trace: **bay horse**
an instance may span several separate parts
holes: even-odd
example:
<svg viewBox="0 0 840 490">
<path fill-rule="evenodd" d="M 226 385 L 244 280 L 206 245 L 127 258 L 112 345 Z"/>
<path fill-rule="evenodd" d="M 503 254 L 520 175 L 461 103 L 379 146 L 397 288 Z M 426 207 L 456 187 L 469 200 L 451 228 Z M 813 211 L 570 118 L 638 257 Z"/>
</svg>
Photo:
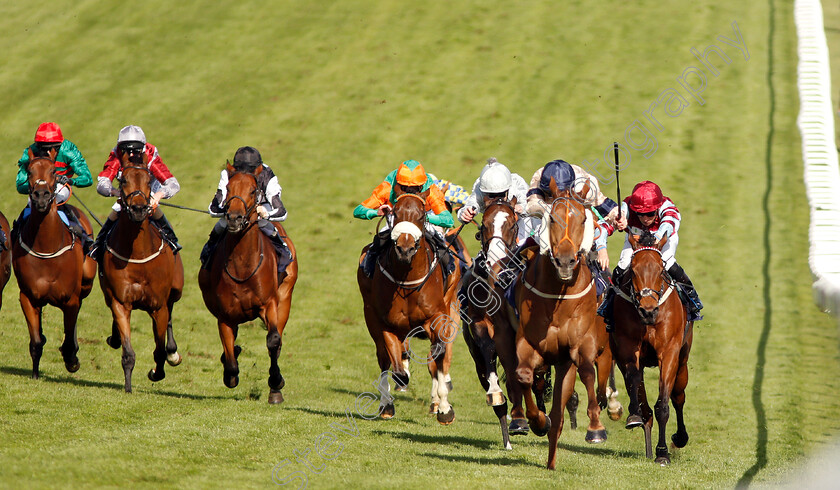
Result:
<svg viewBox="0 0 840 490">
<path fill-rule="evenodd" d="M 369 333 L 374 341 L 380 370 L 379 389 L 381 393 L 379 413 L 382 418 L 392 418 L 395 414 L 393 398 L 390 394 L 389 374 L 393 375 L 398 387 L 405 384 L 407 373 L 402 362 L 402 353 L 408 349 L 408 342 L 419 333 L 431 340 L 430 355 L 420 362 L 427 364 L 432 381 L 430 412 L 436 414 L 437 421 L 445 426 L 454 422 L 455 412 L 448 400 L 449 389 L 447 379 L 452 357 L 452 344 L 457 334 L 457 325 L 449 315 L 456 303 L 457 285 L 460 279 L 460 268 L 456 267 L 444 283 L 442 269 L 433 250 L 424 235 L 426 217 L 425 204 L 429 190 L 415 194 L 408 192 L 397 195 L 392 212 L 393 224 L 390 234 L 393 244 L 378 260 L 373 276 L 369 279 L 360 268 L 356 274 L 364 305 L 364 316 Z M 369 245 L 362 250 L 360 264 L 367 252 Z"/>
<path fill-rule="evenodd" d="M 606 440 L 606 430 L 599 420 L 600 408 L 595 391 L 595 359 L 599 356 L 598 333 L 595 327 L 596 307 L 596 293 L 591 272 L 584 257 L 593 243 L 594 221 L 589 210 L 567 190 L 559 191 L 553 178 L 550 187 L 554 199 L 547 217 L 549 239 L 544 253 L 537 253 L 531 248 L 522 253 L 526 256 L 525 268 L 515 286 L 516 303 L 520 310 L 519 327 L 516 337 L 516 353 L 519 361 L 516 374 L 525 402 L 530 429 L 538 436 L 549 434 L 548 469 L 555 469 L 557 444 L 563 425 L 563 412 L 574 390 L 575 370 L 579 373 L 588 395 L 587 413 L 590 420 L 586 436 L 586 442 L 599 443 Z M 548 416 L 538 408 L 531 395 L 535 369 L 544 364 L 554 366 L 556 371 L 552 408 Z"/>
<path fill-rule="evenodd" d="M 0 310 L 2 307 L 2 293 L 11 275 L 11 248 L 10 227 L 7 218 L 0 211 L 0 228 L 4 232 L 5 239 L 0 246 Z"/>
<path fill-rule="evenodd" d="M 522 403 L 522 395 L 519 384 L 514 380 L 517 363 L 515 344 L 516 331 L 509 321 L 504 296 L 504 287 L 496 288 L 502 272 L 509 264 L 510 255 L 516 246 L 518 230 L 518 215 L 515 210 L 516 202 L 515 198 L 511 200 L 499 199 L 487 204 L 483 213 L 482 222 L 476 237 L 481 242 L 481 252 L 461 281 L 459 297 L 463 324 L 464 337 L 474 362 L 479 381 L 486 392 L 486 404 L 492 407 L 499 420 L 504 448 L 511 449 L 510 434 L 527 434 L 528 430 Z M 501 389 L 497 372 L 497 358 L 501 363 L 506 375 L 508 396 L 513 405 L 510 427 L 507 423 L 508 401 Z"/>
<path fill-rule="evenodd" d="M 270 359 L 268 384 L 270 389 L 269 404 L 281 404 L 284 400 L 281 390 L 286 384 L 277 363 L 282 346 L 282 335 L 290 314 L 292 294 L 298 275 L 297 253 L 293 243 L 279 223 L 273 223 L 285 241 L 292 255 L 292 261 L 279 278 L 277 271 L 277 256 L 269 238 L 259 228 L 256 209 L 262 198 L 256 179 L 264 167 L 258 165 L 254 173 L 238 172 L 229 162 L 226 167 L 228 175 L 227 195 L 224 205 L 227 232 L 215 249 L 208 268 L 199 270 L 198 281 L 206 307 L 216 317 L 222 346 L 223 382 L 229 388 L 237 387 L 239 380 L 239 367 L 237 358 L 242 348 L 235 344 L 240 324 L 260 317 L 267 328 L 266 344 Z"/>
<path fill-rule="evenodd" d="M 131 313 L 133 309 L 145 310 L 151 318 L 155 345 L 153 356 L 156 365 L 148 373 L 148 378 L 155 383 L 165 378 L 165 362 L 173 366 L 179 365 L 182 359 L 178 352 L 172 329 L 172 311 L 175 303 L 181 298 L 184 282 L 183 264 L 180 255 L 174 253 L 163 238 L 161 232 L 150 223 L 149 217 L 154 211 L 151 205 L 151 184 L 153 177 L 148 168 L 148 157 L 144 153 L 142 164 L 132 163 L 126 153 L 122 158 L 122 167 L 119 179 L 120 200 L 122 208 L 112 231 L 106 239 L 100 266 L 99 279 L 105 302 L 112 312 L 112 333 L 107 339 L 107 344 L 114 349 L 122 348 L 121 362 L 125 379 L 125 392 L 132 393 L 132 376 L 136 357 L 131 342 Z"/>
<path fill-rule="evenodd" d="M 693 338 L 693 323 L 687 321 L 687 314 L 676 290 L 676 285 L 667 275 L 661 252 L 667 241 L 667 235 L 657 242 L 652 233 L 640 236 L 627 235 L 633 250 L 633 255 L 622 285 L 618 285 L 616 300 L 614 306 L 615 329 L 611 337 L 611 344 L 619 367 L 624 376 L 627 391 L 630 398 L 626 428 L 644 427 L 646 458 L 652 458 L 651 432 L 654 414 L 659 427 L 659 437 L 656 449 L 656 462 L 663 466 L 671 463 L 665 436 L 669 413 L 669 399 L 673 404 L 677 418 L 677 432 L 671 437 L 676 448 L 684 447 L 688 440 L 683 415 L 688 374 L 687 364 Z M 659 367 L 659 395 L 652 413 L 645 393 L 643 371 L 645 367 Z"/>
<path fill-rule="evenodd" d="M 77 332 L 77 319 L 82 302 L 90 293 L 96 271 L 96 262 L 84 254 L 83 244 L 62 221 L 55 198 L 57 185 L 54 160 L 44 157 L 34 157 L 30 149 L 28 169 L 30 216 L 17 232 L 17 239 L 12 241 L 11 252 L 14 271 L 20 290 L 20 304 L 28 325 L 30 340 L 29 348 L 33 366 L 31 378 L 36 379 L 40 376 L 39 365 L 46 339 L 43 332 L 42 319 L 42 308 L 46 305 L 53 305 L 62 311 L 65 337 L 60 349 L 67 371 L 72 373 L 79 370 Z M 67 211 L 75 213 L 86 232 L 92 235 L 91 225 L 84 213 L 67 204 Z M 4 218 L 4 232 L 9 227 Z"/>
</svg>

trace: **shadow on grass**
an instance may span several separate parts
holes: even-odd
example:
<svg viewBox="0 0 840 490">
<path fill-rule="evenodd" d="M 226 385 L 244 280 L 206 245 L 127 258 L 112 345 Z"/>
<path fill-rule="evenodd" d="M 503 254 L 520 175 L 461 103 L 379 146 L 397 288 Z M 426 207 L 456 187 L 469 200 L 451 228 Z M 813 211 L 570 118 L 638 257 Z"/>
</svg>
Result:
<svg viewBox="0 0 840 490">
<path fill-rule="evenodd" d="M 379 430 L 372 430 L 373 433 L 399 439 L 429 444 L 458 444 L 470 446 L 480 449 L 487 450 L 501 447 L 500 441 L 493 441 L 474 439 L 462 436 L 446 435 L 431 435 L 403 432 L 398 432 Z"/>
<path fill-rule="evenodd" d="M 507 456 L 495 457 L 475 457 L 459 455 L 453 455 L 425 452 L 427 453 L 418 453 L 418 455 L 449 462 L 455 462 L 474 463 L 484 465 L 488 464 L 509 466 L 512 465 L 534 467 L 544 469 L 546 465 L 531 460 L 524 456 L 516 458 Z"/>
<path fill-rule="evenodd" d="M 72 377 L 67 375 L 59 376 L 54 376 L 42 373 L 38 382 L 44 382 L 70 384 L 78 386 L 97 388 L 106 388 L 124 392 L 124 383 L 94 381 Z M 230 398 L 223 396 L 208 396 L 185 393 L 181 393 L 169 391 L 143 390 L 142 394 L 159 395 L 176 398 L 182 398 L 196 400 L 207 400 L 212 399 L 225 400 Z M 31 376 L 31 369 L 7 366 L 0 366 L 0 371 L 7 374 L 30 378 Z"/>
<path fill-rule="evenodd" d="M 415 420 L 409 419 L 390 419 L 388 420 L 377 417 L 370 419 L 363 418 L 355 411 L 355 407 L 352 401 L 344 407 L 350 412 L 350 416 L 364 423 L 394 423 L 398 422 L 419 425 Z M 331 410 L 324 410 L 305 407 L 298 407 L 288 406 L 287 410 L 294 410 L 315 415 L 319 415 L 327 417 L 335 417 L 345 419 L 347 415 L 344 411 L 340 412 Z"/>
</svg>

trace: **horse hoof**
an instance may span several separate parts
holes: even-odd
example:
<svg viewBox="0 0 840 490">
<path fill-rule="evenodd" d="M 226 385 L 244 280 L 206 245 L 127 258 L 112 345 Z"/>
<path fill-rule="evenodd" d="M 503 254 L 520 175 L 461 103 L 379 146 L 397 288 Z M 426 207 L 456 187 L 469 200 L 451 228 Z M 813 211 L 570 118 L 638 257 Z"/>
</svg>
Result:
<svg viewBox="0 0 840 490">
<path fill-rule="evenodd" d="M 223 381 L 226 387 L 230 388 L 234 388 L 238 385 L 239 379 L 238 375 L 236 376 L 229 376 L 226 375 L 223 377 Z"/>
<path fill-rule="evenodd" d="M 165 378 L 165 373 L 163 372 L 162 371 L 159 377 L 155 369 L 151 369 L 148 373 L 148 377 L 152 382 L 156 382 L 161 380 Z"/>
<path fill-rule="evenodd" d="M 435 402 L 432 402 L 430 405 L 429 412 L 427 412 L 431 415 L 432 414 L 437 414 L 439 406 L 439 403 Z"/>
<path fill-rule="evenodd" d="M 586 442 L 594 444 L 606 442 L 607 438 L 607 434 L 605 428 L 600 430 L 588 430 L 585 438 Z"/>
<path fill-rule="evenodd" d="M 113 349 L 119 349 L 121 346 L 121 341 L 119 337 L 109 336 L 108 336 L 106 340 L 107 345 Z"/>
<path fill-rule="evenodd" d="M 491 393 L 486 395 L 486 401 L 488 406 L 498 406 L 506 404 L 506 398 L 502 392 L 497 392 L 495 393 Z"/>
<path fill-rule="evenodd" d="M 687 434 L 680 435 L 679 433 L 674 433 L 671 438 L 673 443 L 675 447 L 680 448 L 685 447 L 688 441 L 689 437 Z"/>
<path fill-rule="evenodd" d="M 395 409 L 394 405 L 391 403 L 386 405 L 382 408 L 380 415 L 382 419 L 390 419 L 394 417 L 395 415 Z"/>
<path fill-rule="evenodd" d="M 445 413 L 437 413 L 437 421 L 442 425 L 451 425 L 455 418 L 455 414 L 454 409 L 450 408 L 449 412 L 444 414 Z"/>
<path fill-rule="evenodd" d="M 408 390 L 407 386 L 401 385 L 398 382 L 395 387 L 395 391 L 398 392 L 407 392 Z"/>
<path fill-rule="evenodd" d="M 509 435 L 527 435 L 530 431 L 527 420 L 525 419 L 513 419 L 509 425 Z"/>
<path fill-rule="evenodd" d="M 614 421 L 619 421 L 623 414 L 623 410 L 624 409 L 620 408 L 618 410 L 614 411 L 609 411 L 609 418 Z"/>
<path fill-rule="evenodd" d="M 284 401 L 284 397 L 280 391 L 277 391 L 271 390 L 268 400 L 269 405 L 274 405 L 282 403 Z"/>
<path fill-rule="evenodd" d="M 167 354 L 167 363 L 171 366 L 175 366 L 179 365 L 182 361 L 182 357 L 177 351 L 171 354 Z"/>
<path fill-rule="evenodd" d="M 65 362 L 65 366 L 67 371 L 71 373 L 73 373 L 77 372 L 80 368 L 80 364 L 78 360 L 79 359 L 76 359 L 70 362 Z"/>
<path fill-rule="evenodd" d="M 36 380 L 37 380 L 41 377 L 40 376 L 38 372 L 33 372 L 31 375 L 31 379 Z"/>
<path fill-rule="evenodd" d="M 545 417 L 545 423 L 544 427 L 539 429 L 532 427 L 531 428 L 532 431 L 536 436 L 541 437 L 545 436 L 549 431 L 551 426 L 551 420 L 547 414 Z"/>
<path fill-rule="evenodd" d="M 638 415 L 628 415 L 625 427 L 627 429 L 632 429 L 644 425 L 642 418 Z"/>
<path fill-rule="evenodd" d="M 656 463 L 663 467 L 667 466 L 670 464 L 670 460 L 669 456 L 660 456 L 656 457 L 655 462 Z"/>
</svg>

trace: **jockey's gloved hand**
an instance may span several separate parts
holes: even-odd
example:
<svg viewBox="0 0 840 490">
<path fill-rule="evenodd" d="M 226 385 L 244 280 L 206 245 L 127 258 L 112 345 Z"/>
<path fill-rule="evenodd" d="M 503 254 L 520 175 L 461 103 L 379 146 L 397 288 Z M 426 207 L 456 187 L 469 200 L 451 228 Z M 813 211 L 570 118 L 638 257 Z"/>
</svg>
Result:
<svg viewBox="0 0 840 490">
<path fill-rule="evenodd" d="M 72 183 L 70 178 L 65 175 L 57 175 L 56 178 L 56 182 L 59 184 L 68 185 L 68 186 Z"/>
<path fill-rule="evenodd" d="M 268 212 L 264 206 L 260 205 L 256 207 L 257 214 L 258 214 L 260 218 L 267 219 L 269 215 Z"/>
</svg>

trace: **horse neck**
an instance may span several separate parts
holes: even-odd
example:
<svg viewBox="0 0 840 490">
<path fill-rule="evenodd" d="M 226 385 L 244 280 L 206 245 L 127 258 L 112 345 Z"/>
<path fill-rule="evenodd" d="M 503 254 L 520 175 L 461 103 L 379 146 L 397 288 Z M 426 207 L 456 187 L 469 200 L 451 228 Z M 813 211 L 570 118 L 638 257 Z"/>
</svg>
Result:
<svg viewBox="0 0 840 490">
<path fill-rule="evenodd" d="M 21 237 L 32 247 L 39 250 L 47 250 L 56 248 L 57 242 L 63 245 L 69 243 L 69 239 L 64 237 L 72 234 L 67 227 L 62 221 L 58 213 L 56 204 L 54 201 L 46 212 L 40 212 L 35 210 L 34 206 L 30 205 L 30 215 L 26 225 L 21 232 Z"/>
<path fill-rule="evenodd" d="M 256 253 L 259 249 L 262 232 L 259 228 L 256 223 L 252 223 L 244 232 L 235 234 L 231 233 L 226 233 L 226 239 L 228 254 L 228 261 L 235 261 L 237 264 L 248 267 L 255 266 L 260 262 L 260 253 Z"/>
<path fill-rule="evenodd" d="M 131 220 L 125 212 L 121 212 L 109 242 L 113 248 L 121 252 L 129 253 L 134 252 L 139 254 L 156 252 L 160 247 L 162 238 L 159 233 L 152 230 L 152 226 L 147 218 L 138 223 Z"/>
</svg>

